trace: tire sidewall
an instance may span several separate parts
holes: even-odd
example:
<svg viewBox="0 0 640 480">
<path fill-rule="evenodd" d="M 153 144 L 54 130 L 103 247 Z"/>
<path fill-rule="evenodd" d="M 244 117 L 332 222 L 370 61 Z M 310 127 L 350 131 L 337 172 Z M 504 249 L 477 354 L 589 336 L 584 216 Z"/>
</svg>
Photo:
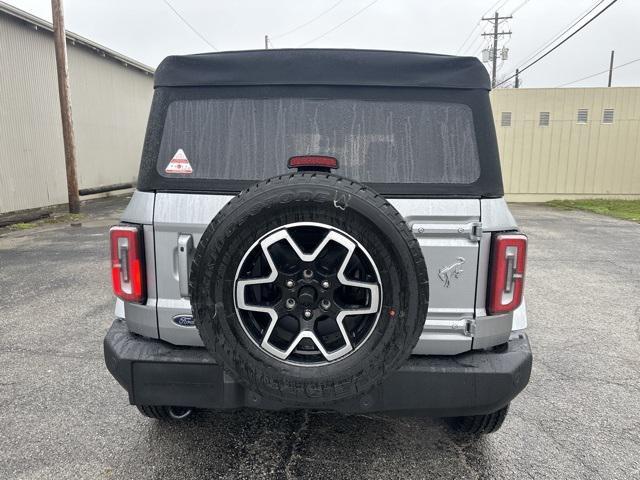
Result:
<svg viewBox="0 0 640 480">
<path fill-rule="evenodd" d="M 244 192 L 220 212 L 206 230 L 196 251 L 191 279 L 191 296 L 196 324 L 205 345 L 219 362 L 223 364 L 246 386 L 257 393 L 280 401 L 307 406 L 323 405 L 363 393 L 382 381 L 388 373 L 400 366 L 415 345 L 426 316 L 426 298 L 415 290 L 427 289 L 426 268 L 421 254 L 416 259 L 415 240 L 395 209 L 380 197 L 361 185 L 330 175 L 297 174 L 268 181 L 254 189 Z M 304 366 L 281 362 L 256 345 L 243 328 L 236 313 L 234 292 L 236 271 L 247 251 L 264 235 L 284 225 L 298 222 L 312 222 L 325 224 L 343 231 L 360 243 L 371 256 L 378 270 L 382 286 L 381 310 L 376 325 L 364 343 L 346 357 L 328 364 Z"/>
</svg>

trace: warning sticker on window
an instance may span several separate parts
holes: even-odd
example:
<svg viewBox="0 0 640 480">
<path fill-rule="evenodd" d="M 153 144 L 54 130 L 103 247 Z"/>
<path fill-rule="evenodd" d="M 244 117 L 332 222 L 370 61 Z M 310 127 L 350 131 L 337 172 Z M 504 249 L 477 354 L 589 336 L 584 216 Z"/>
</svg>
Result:
<svg viewBox="0 0 640 480">
<path fill-rule="evenodd" d="M 192 174 L 193 170 L 186 155 L 182 149 L 178 149 L 169 163 L 165 169 L 165 173 L 174 174 Z"/>
</svg>

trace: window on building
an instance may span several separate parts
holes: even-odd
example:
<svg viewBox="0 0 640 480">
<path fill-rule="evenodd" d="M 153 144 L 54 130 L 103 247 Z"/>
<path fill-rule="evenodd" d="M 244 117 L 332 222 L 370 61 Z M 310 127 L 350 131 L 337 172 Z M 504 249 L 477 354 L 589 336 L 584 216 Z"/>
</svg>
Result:
<svg viewBox="0 0 640 480">
<path fill-rule="evenodd" d="M 539 126 L 549 126 L 550 120 L 550 112 L 540 112 L 539 119 Z"/>
<path fill-rule="evenodd" d="M 577 113 L 577 123 L 584 124 L 588 123 L 588 109 L 579 109 Z"/>
<path fill-rule="evenodd" d="M 602 123 L 605 124 L 612 124 L 614 121 L 614 111 L 613 107 L 608 109 L 604 109 L 603 112 Z"/>
<path fill-rule="evenodd" d="M 501 126 L 505 127 L 506 126 L 511 126 L 511 124 L 512 112 L 502 112 L 501 117 Z"/>
</svg>

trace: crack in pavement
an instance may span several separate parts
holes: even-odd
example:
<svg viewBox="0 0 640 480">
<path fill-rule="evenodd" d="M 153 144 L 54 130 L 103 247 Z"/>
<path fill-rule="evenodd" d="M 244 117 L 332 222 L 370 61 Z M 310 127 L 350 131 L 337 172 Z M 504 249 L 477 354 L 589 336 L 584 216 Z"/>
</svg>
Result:
<svg viewBox="0 0 640 480">
<path fill-rule="evenodd" d="M 308 428 L 309 422 L 309 410 L 304 410 L 303 420 L 297 430 L 293 433 L 292 438 L 293 439 L 287 460 L 285 462 L 285 469 L 284 467 L 285 475 L 287 480 L 291 480 L 297 478 L 293 476 L 290 469 L 295 460 L 300 457 L 297 452 L 300 442 L 302 433 Z"/>
<path fill-rule="evenodd" d="M 81 360 L 102 360 L 94 354 L 84 353 L 69 353 L 52 350 L 33 350 L 22 347 L 0 347 L 0 354 L 25 353 L 38 356 L 49 356 L 59 358 L 65 358 Z"/>
</svg>

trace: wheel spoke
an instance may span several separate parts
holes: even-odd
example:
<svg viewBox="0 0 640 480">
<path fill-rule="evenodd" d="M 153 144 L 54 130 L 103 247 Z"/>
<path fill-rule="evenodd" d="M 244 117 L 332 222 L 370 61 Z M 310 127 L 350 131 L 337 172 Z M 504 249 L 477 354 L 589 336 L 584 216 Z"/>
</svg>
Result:
<svg viewBox="0 0 640 480">
<path fill-rule="evenodd" d="M 370 306 L 360 309 L 346 310 L 342 312 L 357 312 L 355 313 L 348 313 L 348 315 L 370 313 L 375 313 L 378 309 L 380 305 L 379 285 L 375 282 L 366 282 L 351 280 L 346 277 L 345 271 L 356 249 L 356 245 L 352 243 L 352 247 L 348 247 L 348 252 L 338 272 L 337 278 L 342 285 L 366 289 L 370 291 Z"/>
<path fill-rule="evenodd" d="M 246 287 L 256 285 L 273 283 L 276 280 L 278 273 L 273 260 L 268 250 L 268 245 L 261 241 L 261 248 L 270 269 L 270 274 L 266 277 L 254 279 L 238 280 L 236 286 L 236 301 L 238 308 L 249 311 L 259 312 L 268 314 L 270 318 L 270 322 L 266 332 L 263 338 L 263 348 L 266 348 L 265 344 L 270 336 L 278 320 L 278 315 L 274 308 L 256 305 L 247 304 L 245 297 Z"/>
<path fill-rule="evenodd" d="M 330 352 L 327 351 L 322 343 L 314 333 L 310 331 L 304 331 L 299 333 L 297 337 L 292 342 L 288 349 L 284 352 L 280 351 L 285 355 L 284 359 L 288 358 L 298 345 L 305 337 L 311 340 L 326 359 L 327 361 L 331 361 L 344 355 L 353 349 L 350 342 L 346 342 L 345 346 L 337 350 Z"/>
<path fill-rule="evenodd" d="M 348 252 L 338 272 L 338 279 L 342 285 L 366 289 L 370 291 L 369 300 L 369 306 L 363 308 L 353 309 L 347 309 L 340 311 L 336 317 L 336 321 L 345 342 L 349 345 L 352 345 L 344 326 L 344 322 L 345 317 L 352 315 L 370 314 L 378 312 L 380 305 L 380 292 L 378 283 L 365 282 L 350 280 L 346 278 L 345 271 L 356 249 L 356 245 L 352 243 L 348 248 Z"/>
</svg>

